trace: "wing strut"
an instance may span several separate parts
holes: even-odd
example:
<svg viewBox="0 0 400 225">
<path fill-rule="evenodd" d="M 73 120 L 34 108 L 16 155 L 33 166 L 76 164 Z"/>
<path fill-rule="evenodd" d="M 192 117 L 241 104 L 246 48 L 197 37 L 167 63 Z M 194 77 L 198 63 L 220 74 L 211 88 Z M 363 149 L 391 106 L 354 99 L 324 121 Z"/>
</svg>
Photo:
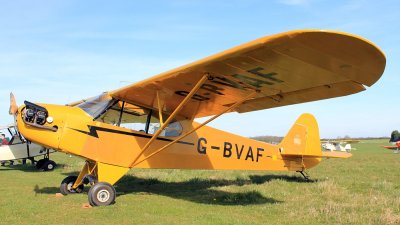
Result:
<svg viewBox="0 0 400 225">
<path fill-rule="evenodd" d="M 255 91 L 253 92 L 224 110 L 218 114 L 214 115 L 214 116 L 203 123 L 194 128 L 190 131 L 181 136 L 173 141 L 162 147 L 143 159 L 137 162 L 136 163 L 137 159 L 131 164 L 131 167 L 133 167 L 142 162 L 157 154 L 163 150 L 165 149 L 186 137 L 202 127 L 219 117 L 225 113 L 231 110 L 241 104 L 245 101 L 248 100 L 253 97 L 258 92 L 256 91 Z"/>
<path fill-rule="evenodd" d="M 159 113 L 159 117 L 160 125 L 162 126 L 164 122 L 163 121 L 163 117 L 162 112 L 164 105 L 161 105 L 160 98 L 158 90 L 156 93 L 158 108 Z"/>
<path fill-rule="evenodd" d="M 142 149 L 142 150 L 135 159 L 132 164 L 136 164 L 135 163 L 139 158 L 148 148 L 161 133 L 165 128 L 175 117 L 180 111 L 183 107 L 192 97 L 197 91 L 205 82 L 206 80 L 210 78 L 210 76 L 207 72 L 197 83 L 190 92 L 182 101 L 176 108 L 173 112 L 152 137 L 146 144 Z"/>
</svg>

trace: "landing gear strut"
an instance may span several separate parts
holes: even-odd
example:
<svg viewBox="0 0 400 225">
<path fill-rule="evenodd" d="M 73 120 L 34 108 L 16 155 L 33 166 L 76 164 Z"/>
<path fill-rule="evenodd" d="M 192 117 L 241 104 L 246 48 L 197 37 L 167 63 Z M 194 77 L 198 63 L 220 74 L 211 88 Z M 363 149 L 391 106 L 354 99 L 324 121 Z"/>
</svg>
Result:
<svg viewBox="0 0 400 225">
<path fill-rule="evenodd" d="M 300 173 L 307 182 L 311 181 L 310 178 L 310 176 L 304 171 L 296 171 Z"/>
<path fill-rule="evenodd" d="M 114 187 L 110 184 L 106 182 L 93 182 L 94 179 L 92 177 L 88 177 L 84 179 L 86 181 L 75 188 L 73 188 L 74 184 L 79 176 L 68 176 L 61 182 L 60 189 L 61 194 L 66 195 L 74 194 L 78 193 L 82 193 L 84 189 L 84 184 L 92 184 L 88 192 L 88 200 L 91 206 L 105 206 L 110 205 L 115 203 L 116 195 L 116 191 Z"/>
<path fill-rule="evenodd" d="M 84 188 L 84 184 L 79 185 L 77 188 L 73 189 L 72 187 L 76 180 L 77 180 L 77 176 L 67 176 L 61 183 L 60 188 L 60 192 L 64 195 L 66 195 L 78 193 L 82 193 Z"/>
<path fill-rule="evenodd" d="M 104 163 L 87 160 L 79 175 L 77 176 L 72 176 L 65 178 L 62 182 L 60 186 L 60 190 L 62 194 L 67 195 L 71 193 L 78 193 L 82 192 L 84 185 L 89 185 L 91 186 L 88 192 L 88 201 L 91 206 L 105 206 L 110 205 L 115 203 L 116 195 L 116 191 L 112 184 L 116 183 L 130 168 L 104 164 Z M 103 176 L 99 176 L 100 173 Z"/>
</svg>

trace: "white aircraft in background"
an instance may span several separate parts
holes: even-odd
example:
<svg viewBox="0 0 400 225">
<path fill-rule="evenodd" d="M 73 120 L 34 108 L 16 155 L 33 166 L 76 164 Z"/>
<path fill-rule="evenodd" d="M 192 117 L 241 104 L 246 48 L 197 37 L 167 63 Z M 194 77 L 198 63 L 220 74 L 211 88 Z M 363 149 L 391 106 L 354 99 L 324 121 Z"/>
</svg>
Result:
<svg viewBox="0 0 400 225">
<path fill-rule="evenodd" d="M 329 140 L 327 141 L 320 142 L 322 143 L 322 148 L 327 151 L 333 151 L 350 152 L 351 150 L 355 150 L 356 149 L 351 147 L 351 143 L 357 143 L 360 141 L 356 140 Z"/>
<path fill-rule="evenodd" d="M 51 171 L 56 167 L 56 163 L 49 159 L 49 154 L 54 152 L 54 150 L 44 148 L 44 147 L 26 140 L 17 130 L 14 125 L 9 125 L 5 126 L 0 126 L 0 133 L 5 135 L 7 138 L 6 144 L 0 144 L 0 162 L 3 167 L 8 161 L 12 166 L 15 160 L 22 160 L 24 165 L 27 159 L 31 161 L 35 165 L 37 169 L 47 171 Z M 37 161 L 33 158 L 44 155 L 44 158 Z"/>
</svg>

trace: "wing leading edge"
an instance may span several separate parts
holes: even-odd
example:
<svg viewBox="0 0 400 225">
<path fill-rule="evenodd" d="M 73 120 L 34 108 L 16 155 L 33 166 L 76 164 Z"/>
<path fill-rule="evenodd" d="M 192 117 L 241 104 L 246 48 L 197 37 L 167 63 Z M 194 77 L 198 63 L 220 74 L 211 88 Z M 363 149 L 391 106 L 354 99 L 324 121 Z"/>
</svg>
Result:
<svg viewBox="0 0 400 225">
<path fill-rule="evenodd" d="M 255 97 L 246 101 L 234 110 L 240 113 L 343 96 L 352 94 L 365 90 L 365 86 L 371 86 L 380 78 L 384 71 L 386 60 L 380 49 L 370 42 L 360 37 L 345 33 L 329 31 L 309 30 L 297 30 L 278 34 L 261 38 L 178 68 L 171 70 L 137 83 L 122 88 L 109 93 L 115 98 L 143 106 L 156 109 L 160 108 L 164 111 L 169 112 L 173 111 L 201 78 L 206 74 L 211 78 L 206 81 L 180 112 L 178 116 L 190 119 L 218 114 L 250 93 L 256 91 Z"/>
</svg>

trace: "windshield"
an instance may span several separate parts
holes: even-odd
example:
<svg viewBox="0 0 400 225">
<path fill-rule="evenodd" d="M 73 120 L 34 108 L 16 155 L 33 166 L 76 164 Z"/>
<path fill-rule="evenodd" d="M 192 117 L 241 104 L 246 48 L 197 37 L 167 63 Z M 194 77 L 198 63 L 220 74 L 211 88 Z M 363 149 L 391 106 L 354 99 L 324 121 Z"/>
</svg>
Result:
<svg viewBox="0 0 400 225">
<path fill-rule="evenodd" d="M 94 118 L 96 118 L 102 114 L 114 101 L 113 100 L 107 93 L 104 93 L 100 95 L 89 99 L 77 105 L 77 107 L 81 108 L 83 110 Z"/>
</svg>

